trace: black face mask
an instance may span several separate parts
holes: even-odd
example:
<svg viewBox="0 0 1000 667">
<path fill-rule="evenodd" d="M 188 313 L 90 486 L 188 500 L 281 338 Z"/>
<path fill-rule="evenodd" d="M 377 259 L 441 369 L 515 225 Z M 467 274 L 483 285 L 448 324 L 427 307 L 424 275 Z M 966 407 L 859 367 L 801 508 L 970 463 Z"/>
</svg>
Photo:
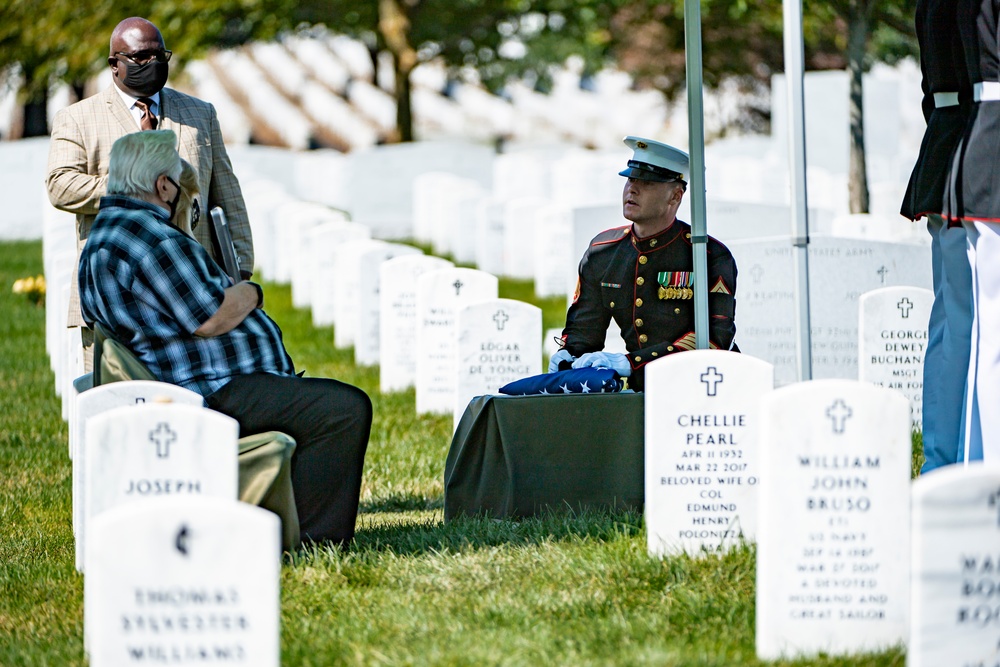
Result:
<svg viewBox="0 0 1000 667">
<path fill-rule="evenodd" d="M 169 64 L 154 59 L 144 64 L 137 64 L 122 60 L 118 61 L 126 66 L 126 73 L 123 84 L 142 96 L 150 96 L 160 91 L 166 83 L 169 71 Z"/>
</svg>

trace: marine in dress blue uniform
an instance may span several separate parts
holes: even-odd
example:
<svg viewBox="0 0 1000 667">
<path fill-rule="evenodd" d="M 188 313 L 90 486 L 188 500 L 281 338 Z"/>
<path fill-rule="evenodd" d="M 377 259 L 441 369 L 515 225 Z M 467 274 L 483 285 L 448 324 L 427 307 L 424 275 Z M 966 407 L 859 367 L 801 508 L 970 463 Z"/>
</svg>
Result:
<svg viewBox="0 0 1000 667">
<path fill-rule="evenodd" d="M 965 460 L 1000 461 L 1000 365 L 1000 218 L 1000 166 L 996 149 L 1000 142 L 1000 44 L 997 39 L 1000 26 L 1000 0 L 959 0 L 957 4 L 958 24 L 967 75 L 973 86 L 973 102 L 958 156 L 955 163 L 954 194 L 960 219 L 967 235 L 967 251 L 971 268 L 973 315 L 970 342 L 971 349 L 965 393 Z"/>
<path fill-rule="evenodd" d="M 972 90 L 965 66 L 954 0 L 920 0 L 916 9 L 916 32 L 920 46 L 924 114 L 927 127 L 900 212 L 911 220 L 925 218 L 931 239 L 933 287 L 935 298 L 928 324 L 928 343 L 924 360 L 923 391 L 923 420 L 924 472 L 964 460 L 964 415 L 963 404 L 969 355 L 972 320 L 972 277 L 966 250 L 966 232 L 955 220 L 954 197 L 949 196 L 947 187 L 952 163 L 966 127 L 971 108 Z"/>
<path fill-rule="evenodd" d="M 661 357 L 695 348 L 694 313 L 694 277 L 690 226 L 674 217 L 686 187 L 687 154 L 660 142 L 628 136 L 624 142 L 635 152 L 622 174 L 628 179 L 623 191 L 623 214 L 633 225 L 606 230 L 594 238 L 581 260 L 577 287 L 563 333 L 564 348 L 552 358 L 556 361 L 572 361 L 572 366 L 607 365 L 628 376 L 630 388 L 642 390 L 645 365 Z M 710 237 L 707 245 L 710 328 L 710 347 L 727 350 L 733 348 L 737 268 L 731 253 L 722 243 Z M 601 353 L 611 318 L 619 325 L 628 355 L 612 355 Z"/>
</svg>

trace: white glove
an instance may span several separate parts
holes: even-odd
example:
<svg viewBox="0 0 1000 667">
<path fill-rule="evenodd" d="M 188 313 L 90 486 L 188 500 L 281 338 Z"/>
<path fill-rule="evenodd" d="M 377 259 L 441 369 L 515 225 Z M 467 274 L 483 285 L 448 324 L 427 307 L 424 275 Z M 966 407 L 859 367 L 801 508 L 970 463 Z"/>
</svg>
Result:
<svg viewBox="0 0 1000 667">
<path fill-rule="evenodd" d="M 618 353 L 592 352 L 594 353 L 586 353 L 573 362 L 572 368 L 576 369 L 588 367 L 609 368 L 616 371 L 620 376 L 625 377 L 630 375 L 631 371 L 631 366 L 626 355 Z"/>
<path fill-rule="evenodd" d="M 565 349 L 559 349 L 550 359 L 548 369 L 549 373 L 555 372 L 559 370 L 559 364 L 564 361 L 572 362 L 575 358 Z"/>
</svg>

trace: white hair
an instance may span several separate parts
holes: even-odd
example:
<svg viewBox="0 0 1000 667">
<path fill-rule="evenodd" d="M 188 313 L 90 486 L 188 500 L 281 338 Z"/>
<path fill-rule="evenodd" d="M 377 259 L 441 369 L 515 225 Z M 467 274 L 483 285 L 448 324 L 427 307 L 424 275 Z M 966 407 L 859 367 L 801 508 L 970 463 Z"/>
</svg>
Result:
<svg viewBox="0 0 1000 667">
<path fill-rule="evenodd" d="M 135 132 L 121 137 L 113 144 L 110 154 L 107 193 L 136 197 L 155 194 L 156 180 L 160 175 L 170 176 L 176 183 L 180 177 L 182 169 L 181 159 L 175 147 L 177 139 L 176 134 L 170 130 L 156 130 Z"/>
</svg>

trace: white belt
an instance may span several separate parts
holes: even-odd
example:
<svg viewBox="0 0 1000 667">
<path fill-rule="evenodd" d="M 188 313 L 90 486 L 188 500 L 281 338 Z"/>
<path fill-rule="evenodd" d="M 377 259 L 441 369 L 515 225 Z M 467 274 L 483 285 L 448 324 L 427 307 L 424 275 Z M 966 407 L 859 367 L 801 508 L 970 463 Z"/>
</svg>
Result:
<svg viewBox="0 0 1000 667">
<path fill-rule="evenodd" d="M 940 108 L 954 106 L 959 106 L 958 92 L 939 92 L 933 94 L 935 104 L 935 108 Z"/>
<path fill-rule="evenodd" d="M 975 102 L 990 101 L 1000 101 L 1000 81 L 986 81 L 975 83 L 973 89 Z"/>
</svg>

